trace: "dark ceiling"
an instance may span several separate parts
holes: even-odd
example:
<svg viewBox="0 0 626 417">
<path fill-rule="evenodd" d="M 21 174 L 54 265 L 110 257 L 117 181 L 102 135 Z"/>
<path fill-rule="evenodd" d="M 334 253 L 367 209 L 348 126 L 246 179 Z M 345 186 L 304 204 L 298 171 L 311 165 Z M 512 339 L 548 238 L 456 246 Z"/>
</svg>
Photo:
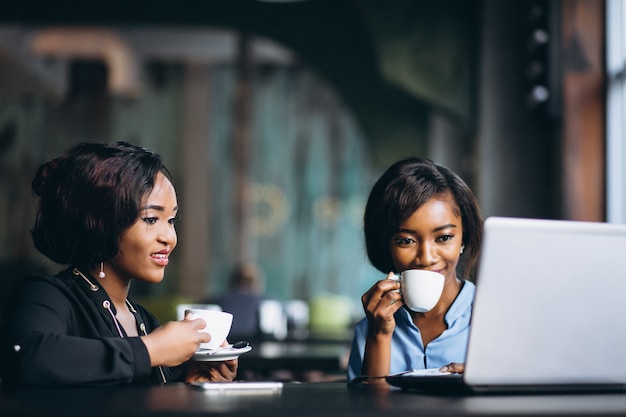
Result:
<svg viewBox="0 0 626 417">
<path fill-rule="evenodd" d="M 457 90 L 450 92 L 433 90 L 430 96 L 420 94 L 419 76 L 423 85 L 438 85 L 428 80 L 459 66 L 452 56 L 472 57 L 473 47 L 437 46 L 442 34 L 454 32 L 454 41 L 462 40 L 466 45 L 475 45 L 476 1 L 453 0 L 429 1 L 399 0 L 353 0 L 258 1 L 252 0 L 180 0 L 176 1 L 118 0 L 95 2 L 80 0 L 25 0 L 15 2 L 1 13 L 0 22 L 11 24 L 40 25 L 58 24 L 77 25 L 159 25 L 210 26 L 236 29 L 246 33 L 257 34 L 273 39 L 295 51 L 302 62 L 317 71 L 333 85 L 357 117 L 372 145 L 384 154 L 384 148 L 409 149 L 414 152 L 423 152 L 429 114 L 433 109 L 447 115 L 458 124 L 471 128 L 473 118 L 468 109 L 473 108 L 467 85 L 463 86 L 460 106 L 437 103 L 438 98 L 457 94 Z M 462 79 L 463 84 L 471 83 L 474 62 L 462 62 L 461 78 L 452 73 L 452 80 Z M 390 60 L 404 62 L 407 56 L 414 61 L 408 69 L 402 68 L 397 78 L 388 69 Z M 438 81 L 444 88 L 452 83 Z M 389 155 L 390 160 L 399 155 Z"/>
</svg>

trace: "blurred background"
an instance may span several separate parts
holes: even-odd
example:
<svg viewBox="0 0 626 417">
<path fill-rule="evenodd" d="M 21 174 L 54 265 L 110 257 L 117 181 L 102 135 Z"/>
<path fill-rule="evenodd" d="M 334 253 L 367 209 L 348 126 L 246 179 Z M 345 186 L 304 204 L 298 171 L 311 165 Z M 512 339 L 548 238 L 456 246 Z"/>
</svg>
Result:
<svg viewBox="0 0 626 417">
<path fill-rule="evenodd" d="M 210 302 L 227 290 L 234 266 L 248 261 L 258 267 L 264 297 L 292 307 L 284 325 L 350 332 L 350 324 L 361 317 L 360 296 L 382 274 L 368 265 L 362 235 L 362 213 L 370 187 L 389 164 L 408 155 L 424 155 L 457 171 L 474 189 L 485 215 L 624 222 L 624 193 L 624 7 L 621 0 L 308 0 L 112 1 L 104 2 L 24 0 L 5 4 L 0 15 L 0 251 L 3 297 L 19 273 L 32 270 L 59 271 L 35 252 L 29 235 L 35 208 L 29 185 L 38 165 L 81 141 L 130 141 L 161 153 L 174 176 L 182 215 L 178 245 L 161 286 L 133 286 L 133 293 L 163 320 L 173 318 L 178 303 Z M 282 329 L 266 331 L 284 339 Z"/>
</svg>

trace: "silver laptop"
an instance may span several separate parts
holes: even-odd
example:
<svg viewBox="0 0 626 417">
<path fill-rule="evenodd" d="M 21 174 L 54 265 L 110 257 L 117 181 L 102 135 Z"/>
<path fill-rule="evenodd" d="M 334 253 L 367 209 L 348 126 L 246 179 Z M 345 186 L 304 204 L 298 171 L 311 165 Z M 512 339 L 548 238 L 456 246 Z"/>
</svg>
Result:
<svg viewBox="0 0 626 417">
<path fill-rule="evenodd" d="M 477 290 L 474 305 L 464 375 L 421 376 L 408 373 L 387 377 L 388 383 L 405 388 L 446 392 L 581 391 L 624 391 L 626 385 L 626 225 L 599 223 L 491 217 L 485 221 L 483 245 L 476 282 Z"/>
</svg>

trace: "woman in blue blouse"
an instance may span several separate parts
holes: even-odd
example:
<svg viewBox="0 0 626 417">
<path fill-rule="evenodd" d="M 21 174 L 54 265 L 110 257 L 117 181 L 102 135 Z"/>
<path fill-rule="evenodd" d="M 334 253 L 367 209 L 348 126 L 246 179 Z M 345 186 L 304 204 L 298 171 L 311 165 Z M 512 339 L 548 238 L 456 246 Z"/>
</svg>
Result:
<svg viewBox="0 0 626 417">
<path fill-rule="evenodd" d="M 388 277 L 375 283 L 361 298 L 366 317 L 357 324 L 348 366 L 348 380 L 360 377 L 370 382 L 385 381 L 381 377 L 393 373 L 414 369 L 440 368 L 445 371 L 463 373 L 471 313 L 475 289 L 474 284 L 457 276 L 457 267 L 462 255 L 465 275 L 471 271 L 478 257 L 482 233 L 482 219 L 477 202 L 471 190 L 461 178 L 445 167 L 423 158 L 409 158 L 393 164 L 375 184 L 368 199 L 364 219 L 364 228 L 367 252 L 371 263 Z M 440 300 L 433 309 L 424 313 L 416 313 L 406 308 L 398 291 L 399 282 L 388 278 L 407 269 L 422 269 L 440 272 L 446 279 Z"/>
</svg>

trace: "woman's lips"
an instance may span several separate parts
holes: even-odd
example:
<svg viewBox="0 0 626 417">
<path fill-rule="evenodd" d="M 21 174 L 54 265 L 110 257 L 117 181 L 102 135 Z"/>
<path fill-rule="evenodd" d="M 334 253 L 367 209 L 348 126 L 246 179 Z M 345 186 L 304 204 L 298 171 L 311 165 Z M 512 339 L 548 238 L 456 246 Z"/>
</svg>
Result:
<svg viewBox="0 0 626 417">
<path fill-rule="evenodd" d="M 162 266 L 167 266 L 169 262 L 169 259 L 167 254 L 162 254 L 156 253 L 158 254 L 152 254 L 151 257 L 156 263 Z"/>
</svg>

